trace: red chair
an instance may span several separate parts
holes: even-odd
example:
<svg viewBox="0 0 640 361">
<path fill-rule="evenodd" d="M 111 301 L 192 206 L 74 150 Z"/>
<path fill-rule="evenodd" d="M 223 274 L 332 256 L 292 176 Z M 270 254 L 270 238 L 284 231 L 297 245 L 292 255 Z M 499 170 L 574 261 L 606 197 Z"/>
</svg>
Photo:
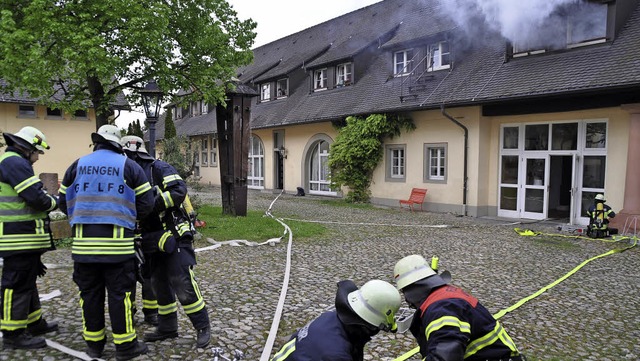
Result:
<svg viewBox="0 0 640 361">
<path fill-rule="evenodd" d="M 413 207 L 418 204 L 420 205 L 420 210 L 423 210 L 422 206 L 428 189 L 417 188 L 413 188 L 410 195 L 409 199 L 405 200 L 399 200 L 400 205 L 401 209 L 403 205 L 407 205 L 413 213 L 414 208 Z"/>
</svg>

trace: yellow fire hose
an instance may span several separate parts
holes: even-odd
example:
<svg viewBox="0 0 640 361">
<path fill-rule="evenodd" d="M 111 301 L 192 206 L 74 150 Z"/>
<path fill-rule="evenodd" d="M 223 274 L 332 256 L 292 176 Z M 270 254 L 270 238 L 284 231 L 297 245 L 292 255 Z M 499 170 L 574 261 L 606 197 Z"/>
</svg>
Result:
<svg viewBox="0 0 640 361">
<path fill-rule="evenodd" d="M 633 244 L 627 247 L 615 249 L 591 258 L 584 261 L 563 276 L 532 294 L 520 300 L 511 306 L 500 311 L 494 314 L 493 317 L 497 320 L 512 311 L 520 307 L 530 300 L 535 298 L 565 280 L 583 267 L 588 263 L 594 260 L 617 253 L 621 253 L 636 246 L 638 241 L 637 235 L 632 237 L 620 237 L 614 240 L 608 240 L 602 239 L 602 241 L 611 242 L 618 242 L 627 239 L 633 240 Z M 560 234 L 556 234 L 537 232 L 527 229 L 514 228 L 514 230 L 519 234 L 523 236 L 534 236 L 543 235 L 558 236 L 576 238 L 583 238 L 591 240 L 589 237 L 577 236 L 568 236 Z M 403 361 L 408 359 L 419 352 L 419 347 L 415 347 L 415 348 L 395 359 L 392 361 Z"/>
</svg>

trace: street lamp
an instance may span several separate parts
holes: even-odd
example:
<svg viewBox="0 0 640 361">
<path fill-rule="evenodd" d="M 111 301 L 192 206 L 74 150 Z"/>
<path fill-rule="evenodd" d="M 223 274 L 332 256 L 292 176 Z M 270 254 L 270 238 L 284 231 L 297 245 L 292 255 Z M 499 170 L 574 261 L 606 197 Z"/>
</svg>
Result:
<svg viewBox="0 0 640 361">
<path fill-rule="evenodd" d="M 149 128 L 149 154 L 155 158 L 155 141 L 156 143 L 155 127 L 160 111 L 163 95 L 163 93 L 158 86 L 155 80 L 150 80 L 140 92 Z"/>
</svg>

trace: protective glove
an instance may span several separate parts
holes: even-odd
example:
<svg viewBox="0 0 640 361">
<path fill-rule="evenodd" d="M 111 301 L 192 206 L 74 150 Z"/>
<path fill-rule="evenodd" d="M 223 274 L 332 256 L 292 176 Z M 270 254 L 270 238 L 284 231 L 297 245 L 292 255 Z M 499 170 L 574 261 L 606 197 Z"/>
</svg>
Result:
<svg viewBox="0 0 640 361">
<path fill-rule="evenodd" d="M 38 277 L 44 277 L 46 273 L 47 268 L 42 261 L 39 261 L 38 270 L 38 274 L 37 272 Z"/>
</svg>

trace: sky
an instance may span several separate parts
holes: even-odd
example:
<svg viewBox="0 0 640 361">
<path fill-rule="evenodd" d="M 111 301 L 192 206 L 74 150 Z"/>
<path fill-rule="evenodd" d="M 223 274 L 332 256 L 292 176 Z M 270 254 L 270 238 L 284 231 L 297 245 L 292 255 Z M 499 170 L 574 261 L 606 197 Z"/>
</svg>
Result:
<svg viewBox="0 0 640 361">
<path fill-rule="evenodd" d="M 242 20 L 253 19 L 257 24 L 254 48 L 268 43 L 342 15 L 381 1 L 381 0 L 253 0 L 227 0 L 237 13 L 238 19 Z M 129 123 L 138 119 L 142 124 L 145 118 L 144 110 L 137 112 L 122 112 L 116 120 L 116 125 L 125 129 Z"/>
</svg>

